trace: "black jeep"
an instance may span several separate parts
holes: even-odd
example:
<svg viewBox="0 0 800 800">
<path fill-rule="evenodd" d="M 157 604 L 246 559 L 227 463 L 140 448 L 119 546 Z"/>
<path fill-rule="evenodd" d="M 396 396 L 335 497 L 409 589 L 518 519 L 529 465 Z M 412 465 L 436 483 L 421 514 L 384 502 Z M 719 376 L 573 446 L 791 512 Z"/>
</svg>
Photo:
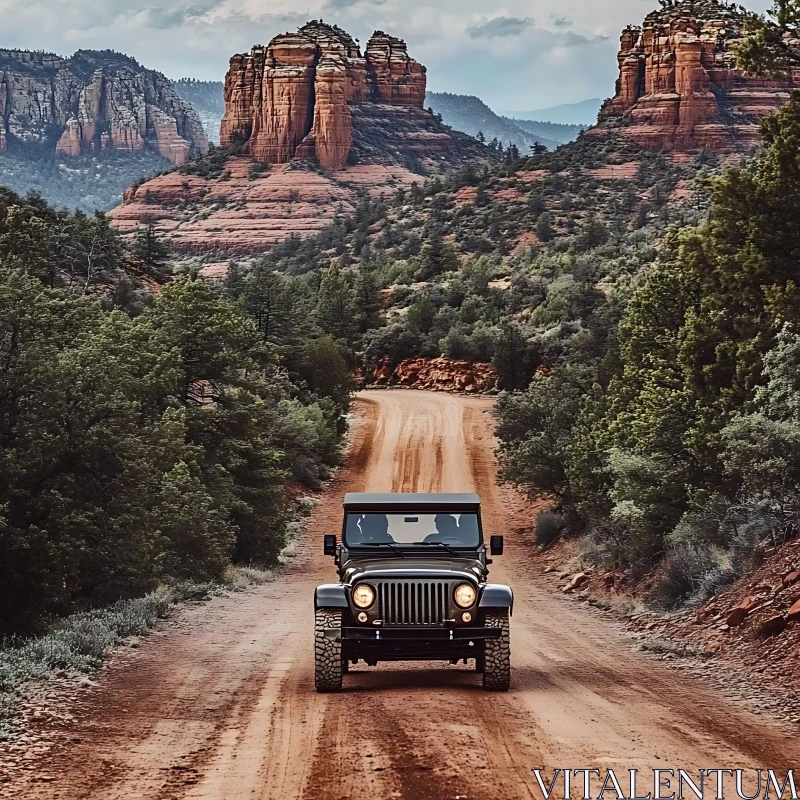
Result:
<svg viewBox="0 0 800 800">
<path fill-rule="evenodd" d="M 482 528 L 479 497 L 474 494 L 348 494 L 345 498 L 341 544 L 335 535 L 325 535 L 324 553 L 335 557 L 340 583 L 318 586 L 315 595 L 315 685 L 318 691 L 338 691 L 350 664 L 362 660 L 372 667 L 380 661 L 444 660 L 453 663 L 474 659 L 476 671 L 483 673 L 483 685 L 487 690 L 507 691 L 510 678 L 509 619 L 514 601 L 510 587 L 487 583 L 488 560 Z M 503 536 L 491 536 L 490 555 L 503 555 Z"/>
</svg>

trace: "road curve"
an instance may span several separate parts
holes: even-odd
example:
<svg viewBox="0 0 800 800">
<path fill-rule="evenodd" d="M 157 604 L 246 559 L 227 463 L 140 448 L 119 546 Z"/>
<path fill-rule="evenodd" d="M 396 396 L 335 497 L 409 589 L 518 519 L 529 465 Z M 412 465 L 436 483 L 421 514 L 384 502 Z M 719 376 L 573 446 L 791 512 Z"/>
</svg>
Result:
<svg viewBox="0 0 800 800">
<path fill-rule="evenodd" d="M 800 764 L 800 747 L 783 729 L 747 712 L 687 676 L 633 652 L 630 640 L 616 627 L 537 584 L 530 543 L 514 531 L 527 514 L 514 494 L 495 484 L 491 400 L 412 391 L 373 391 L 359 394 L 349 458 L 315 509 L 293 565 L 270 584 L 183 611 L 175 622 L 147 639 L 137 651 L 117 658 L 95 689 L 85 692 L 72 719 L 50 734 L 50 745 L 27 770 L 0 770 L 0 797 L 31 800 L 264 800 L 268 798 L 322 800 L 387 798 L 497 800 L 540 797 L 532 767 L 641 769 L 646 783 L 653 768 L 768 767 L 784 769 Z M 313 690 L 313 586 L 335 578 L 333 563 L 321 555 L 322 533 L 338 531 L 344 491 L 478 491 L 483 497 L 485 528 L 506 535 L 506 553 L 492 567 L 492 580 L 513 585 L 517 601 L 512 622 L 512 690 L 507 694 L 484 694 L 477 674 L 460 667 L 399 664 L 357 669 L 346 677 L 342 694 L 318 695 Z"/>
</svg>

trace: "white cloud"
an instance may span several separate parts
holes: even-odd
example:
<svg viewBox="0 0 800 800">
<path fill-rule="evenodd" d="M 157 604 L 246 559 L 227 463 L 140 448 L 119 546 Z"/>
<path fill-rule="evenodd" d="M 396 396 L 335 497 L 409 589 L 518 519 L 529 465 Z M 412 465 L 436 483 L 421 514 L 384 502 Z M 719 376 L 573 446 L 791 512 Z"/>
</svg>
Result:
<svg viewBox="0 0 800 800">
<path fill-rule="evenodd" d="M 476 94 L 494 107 L 524 110 L 612 94 L 615 76 L 618 35 L 625 25 L 638 22 L 657 5 L 656 0 L 535 0 L 500 0 L 487 12 L 486 0 L 0 0 L 0 16 L 4 22 L 2 46 L 42 49 L 68 54 L 78 48 L 117 49 L 172 77 L 191 76 L 206 79 L 223 79 L 230 56 L 317 17 L 340 25 L 364 42 L 376 27 L 408 40 L 411 54 L 427 65 L 432 90 Z M 763 11 L 771 0 L 751 0 L 748 6 Z"/>
</svg>

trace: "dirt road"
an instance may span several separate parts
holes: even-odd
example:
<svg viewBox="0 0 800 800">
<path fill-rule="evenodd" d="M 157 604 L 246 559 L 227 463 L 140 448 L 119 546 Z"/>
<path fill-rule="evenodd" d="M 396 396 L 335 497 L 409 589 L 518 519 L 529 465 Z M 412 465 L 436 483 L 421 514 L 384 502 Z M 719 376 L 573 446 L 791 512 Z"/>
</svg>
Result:
<svg viewBox="0 0 800 800">
<path fill-rule="evenodd" d="M 631 641 L 615 626 L 538 586 L 529 544 L 514 533 L 522 514 L 518 499 L 494 483 L 491 401 L 420 392 L 382 391 L 360 395 L 349 460 L 317 507 L 293 565 L 273 583 L 184 612 L 177 623 L 147 639 L 135 656 L 106 672 L 35 769 L 0 786 L 0 796 L 38 800 L 189 800 L 425 798 L 510 799 L 540 797 L 532 767 L 643 769 L 646 781 L 652 768 L 800 767 L 800 746 L 782 729 L 746 712 L 678 672 L 632 651 Z M 341 495 L 348 490 L 476 491 L 482 494 L 486 529 L 506 534 L 506 556 L 496 559 L 491 577 L 515 587 L 516 606 L 512 624 L 512 690 L 507 694 L 484 694 L 478 674 L 456 667 L 400 664 L 358 669 L 345 678 L 344 693 L 318 696 L 313 689 L 312 638 L 314 585 L 334 578 L 333 562 L 321 555 L 322 533 L 339 530 Z"/>
</svg>

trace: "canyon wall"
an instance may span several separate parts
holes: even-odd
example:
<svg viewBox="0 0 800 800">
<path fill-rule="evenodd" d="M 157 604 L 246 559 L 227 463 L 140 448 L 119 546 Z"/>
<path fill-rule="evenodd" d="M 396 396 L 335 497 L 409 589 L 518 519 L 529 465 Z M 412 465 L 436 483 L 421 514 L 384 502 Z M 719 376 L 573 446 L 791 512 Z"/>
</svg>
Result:
<svg viewBox="0 0 800 800">
<path fill-rule="evenodd" d="M 426 86 L 426 68 L 409 57 L 405 43 L 378 30 L 369 42 L 363 56 L 356 40 L 340 28 L 313 21 L 294 33 L 277 36 L 265 47 L 254 47 L 250 54 L 233 55 L 225 84 L 226 112 L 222 122 L 220 137 L 223 146 L 244 142 L 244 152 L 270 164 L 286 163 L 296 156 L 316 159 L 323 168 L 337 170 L 346 167 L 354 141 L 352 108 L 365 105 L 395 106 L 423 110 Z"/>
<path fill-rule="evenodd" d="M 623 30 L 618 58 L 620 71 L 615 96 L 600 109 L 599 126 L 588 135 L 599 135 L 608 129 L 614 129 L 648 149 L 673 151 L 746 149 L 760 143 L 759 121 L 785 103 L 800 77 L 800 73 L 785 80 L 756 79 L 745 75 L 736 66 L 733 50 L 742 35 L 743 19 L 739 9 L 716 0 L 683 0 L 674 5 L 648 15 L 641 27 L 631 26 Z"/>
<path fill-rule="evenodd" d="M 190 104 L 180 99 L 168 79 L 160 73 L 143 68 L 133 59 L 112 51 L 79 51 L 69 58 L 38 52 L 0 49 L 0 149 L 5 149 L 13 139 L 22 145 L 55 142 L 56 149 L 64 155 L 76 156 L 86 151 L 110 148 L 123 151 L 133 151 L 151 148 L 176 164 L 183 164 L 192 152 L 206 152 L 208 144 L 200 119 Z"/>
</svg>

